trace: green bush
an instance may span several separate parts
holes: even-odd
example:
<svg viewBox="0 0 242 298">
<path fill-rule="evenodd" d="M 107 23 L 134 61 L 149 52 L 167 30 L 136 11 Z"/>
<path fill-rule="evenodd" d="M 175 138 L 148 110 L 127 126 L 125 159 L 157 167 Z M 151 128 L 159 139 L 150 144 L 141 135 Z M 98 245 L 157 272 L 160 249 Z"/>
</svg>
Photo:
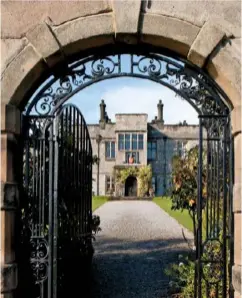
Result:
<svg viewBox="0 0 242 298">
<path fill-rule="evenodd" d="M 206 242 L 203 249 L 202 262 L 202 284 L 201 282 L 202 296 L 204 298 L 215 298 L 222 297 L 223 285 L 223 258 L 221 242 L 218 240 L 212 240 Z M 178 260 L 179 264 L 171 264 L 167 269 L 166 267 L 165 272 L 171 279 L 170 286 L 172 291 L 176 291 L 180 293 L 180 298 L 193 298 L 196 296 L 194 291 L 195 289 L 195 254 L 194 256 L 195 250 L 189 254 L 185 256 L 179 254 Z M 227 279 L 227 295 L 229 288 L 229 282 Z M 206 286 L 206 281 L 208 282 L 209 287 Z"/>
</svg>

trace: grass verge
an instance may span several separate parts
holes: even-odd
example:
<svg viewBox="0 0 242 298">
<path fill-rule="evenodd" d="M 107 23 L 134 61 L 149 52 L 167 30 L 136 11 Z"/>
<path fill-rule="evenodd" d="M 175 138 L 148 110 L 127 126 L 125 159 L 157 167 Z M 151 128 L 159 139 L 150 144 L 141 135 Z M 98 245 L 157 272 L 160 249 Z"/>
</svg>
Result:
<svg viewBox="0 0 242 298">
<path fill-rule="evenodd" d="M 179 211 L 181 210 L 171 210 L 172 203 L 169 197 L 157 197 L 152 200 L 156 203 L 156 204 L 166 212 L 172 217 L 178 221 L 179 223 L 190 231 L 193 232 L 193 226 L 192 219 L 189 214 L 187 210 Z"/>
<path fill-rule="evenodd" d="M 108 198 L 105 196 L 93 196 L 92 199 L 92 211 L 94 211 L 102 205 L 107 202 Z"/>
</svg>

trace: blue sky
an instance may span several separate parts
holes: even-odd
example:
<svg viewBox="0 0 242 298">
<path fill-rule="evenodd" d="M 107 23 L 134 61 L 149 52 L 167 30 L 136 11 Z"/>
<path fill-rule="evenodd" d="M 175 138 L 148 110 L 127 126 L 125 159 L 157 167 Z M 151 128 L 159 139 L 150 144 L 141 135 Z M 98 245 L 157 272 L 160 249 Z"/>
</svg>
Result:
<svg viewBox="0 0 242 298">
<path fill-rule="evenodd" d="M 166 124 L 176 124 L 180 121 L 186 120 L 190 124 L 197 124 L 198 120 L 197 113 L 188 102 L 175 96 L 174 92 L 166 87 L 151 81 L 142 79 L 130 78 L 124 77 L 126 78 L 117 78 L 104 81 L 94 84 L 84 89 L 72 97 L 68 102 L 71 102 L 78 106 L 82 112 L 85 118 L 87 123 L 98 123 L 99 119 L 99 106 L 101 99 L 105 99 L 107 114 L 112 121 L 115 121 L 115 113 L 147 113 L 150 121 L 157 115 L 157 104 L 160 98 L 164 105 L 164 119 Z"/>
</svg>

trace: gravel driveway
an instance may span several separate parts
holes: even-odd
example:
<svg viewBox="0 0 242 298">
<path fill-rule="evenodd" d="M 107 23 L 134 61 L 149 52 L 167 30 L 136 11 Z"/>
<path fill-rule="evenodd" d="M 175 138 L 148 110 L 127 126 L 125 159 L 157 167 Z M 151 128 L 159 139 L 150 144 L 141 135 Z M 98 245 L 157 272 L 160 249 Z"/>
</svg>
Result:
<svg viewBox="0 0 242 298">
<path fill-rule="evenodd" d="M 97 236 L 94 245 L 95 249 L 95 253 L 93 261 L 93 271 L 92 298 L 155 298 L 168 297 L 166 292 L 169 281 L 164 272 L 164 268 L 170 263 L 177 259 L 177 256 L 188 249 L 188 246 L 182 235 L 182 228 L 187 239 L 192 241 L 192 234 L 185 229 L 153 202 L 145 201 L 118 201 L 106 203 L 93 213 L 100 216 L 102 230 Z"/>
</svg>

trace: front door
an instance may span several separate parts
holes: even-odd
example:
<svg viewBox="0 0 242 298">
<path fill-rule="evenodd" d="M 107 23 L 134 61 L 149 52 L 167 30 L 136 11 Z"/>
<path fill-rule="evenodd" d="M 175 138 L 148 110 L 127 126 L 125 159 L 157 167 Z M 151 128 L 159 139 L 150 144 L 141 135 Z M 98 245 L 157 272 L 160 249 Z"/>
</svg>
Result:
<svg viewBox="0 0 242 298">
<path fill-rule="evenodd" d="M 137 179 L 134 177 L 131 176 L 126 179 L 125 188 L 125 196 L 136 197 L 137 195 Z"/>
</svg>

